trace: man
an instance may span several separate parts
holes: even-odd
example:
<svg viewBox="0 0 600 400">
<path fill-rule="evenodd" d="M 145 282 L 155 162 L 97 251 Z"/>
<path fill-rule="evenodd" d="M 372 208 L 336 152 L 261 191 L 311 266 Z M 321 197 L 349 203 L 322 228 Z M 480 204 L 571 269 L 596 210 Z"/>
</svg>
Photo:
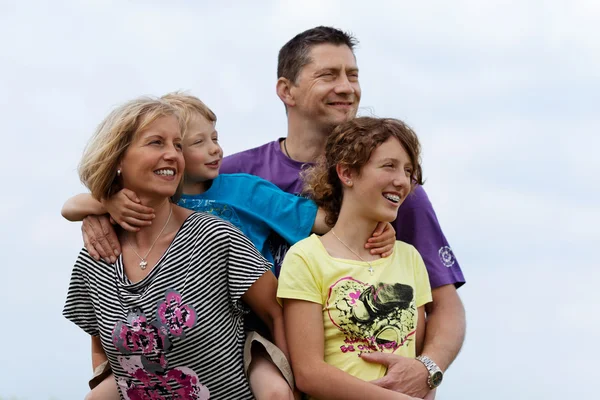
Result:
<svg viewBox="0 0 600 400">
<path fill-rule="evenodd" d="M 279 52 L 278 67 L 277 94 L 285 105 L 288 122 L 288 132 L 286 137 L 225 158 L 223 162 L 222 173 L 247 173 L 259 176 L 272 182 L 287 192 L 299 194 L 303 188 L 300 173 L 305 165 L 312 163 L 323 153 L 327 137 L 335 126 L 356 116 L 361 94 L 356 60 L 353 50 L 357 40 L 338 29 L 320 26 L 300 33 L 283 46 Z M 363 355 L 364 360 L 388 364 L 388 375 L 375 383 L 420 398 L 439 384 L 441 373 L 437 370 L 445 371 L 458 354 L 464 340 L 465 328 L 464 309 L 456 290 L 465 282 L 460 268 L 444 236 L 432 206 L 423 188 L 419 186 L 401 207 L 394 225 L 398 239 L 414 245 L 422 255 L 428 270 L 434 301 L 427 306 L 427 329 L 422 361 L 403 358 L 392 354 L 372 353 Z M 285 252 L 285 246 L 278 242 L 275 250 L 276 262 L 280 262 Z"/>
</svg>

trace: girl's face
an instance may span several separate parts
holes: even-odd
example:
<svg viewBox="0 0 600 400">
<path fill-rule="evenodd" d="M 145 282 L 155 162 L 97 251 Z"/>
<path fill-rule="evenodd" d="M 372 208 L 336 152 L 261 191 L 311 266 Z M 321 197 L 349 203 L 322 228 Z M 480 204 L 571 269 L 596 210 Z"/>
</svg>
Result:
<svg viewBox="0 0 600 400">
<path fill-rule="evenodd" d="M 186 162 L 185 177 L 186 183 L 194 184 L 214 179 L 218 176 L 223 156 L 223 152 L 218 142 L 218 136 L 214 123 L 198 115 L 194 115 L 187 126 L 187 132 L 183 144 L 183 152 Z M 188 189 L 184 191 L 188 194 Z"/>
<path fill-rule="evenodd" d="M 165 116 L 157 119 L 146 127 L 143 131 L 137 133 L 135 138 L 125 152 L 119 166 L 122 172 L 122 178 L 123 186 L 133 191 L 140 197 L 163 197 L 167 198 L 175 194 L 182 177 L 184 166 L 184 161 L 182 151 L 182 142 L 179 122 L 175 116 Z"/>
<path fill-rule="evenodd" d="M 368 219 L 375 221 L 391 222 L 396 219 L 398 209 L 411 190 L 412 161 L 396 137 L 391 137 L 372 152 L 370 159 L 362 168 L 359 174 L 354 171 L 347 171 L 347 176 L 341 176 L 345 188 L 343 198 L 343 204 L 352 207 L 353 211 L 361 214 Z M 352 185 L 347 184 L 349 179 Z"/>
</svg>

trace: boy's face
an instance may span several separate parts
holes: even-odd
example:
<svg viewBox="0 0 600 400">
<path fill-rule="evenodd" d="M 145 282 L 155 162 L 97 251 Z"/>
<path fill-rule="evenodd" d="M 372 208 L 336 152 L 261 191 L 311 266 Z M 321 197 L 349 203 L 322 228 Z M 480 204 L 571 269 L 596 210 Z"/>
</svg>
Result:
<svg viewBox="0 0 600 400">
<path fill-rule="evenodd" d="M 218 142 L 218 136 L 214 123 L 199 115 L 194 115 L 187 126 L 187 131 L 183 143 L 183 153 L 185 161 L 185 178 L 188 183 L 196 183 L 214 179 L 218 176 L 223 156 L 223 152 Z"/>
</svg>

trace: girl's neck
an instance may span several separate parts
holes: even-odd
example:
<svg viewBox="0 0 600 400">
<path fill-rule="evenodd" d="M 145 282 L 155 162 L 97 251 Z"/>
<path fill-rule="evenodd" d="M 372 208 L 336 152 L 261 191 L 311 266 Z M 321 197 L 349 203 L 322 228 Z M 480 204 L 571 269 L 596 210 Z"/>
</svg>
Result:
<svg viewBox="0 0 600 400">
<path fill-rule="evenodd" d="M 365 260 L 375 259 L 370 253 L 369 250 L 364 248 L 367 241 L 372 235 L 377 225 L 377 221 L 373 221 L 369 219 L 362 217 L 357 213 L 350 210 L 342 206 L 338 219 L 332 229 L 335 233 L 335 239 L 342 242 L 343 245 L 347 246 Z"/>
</svg>

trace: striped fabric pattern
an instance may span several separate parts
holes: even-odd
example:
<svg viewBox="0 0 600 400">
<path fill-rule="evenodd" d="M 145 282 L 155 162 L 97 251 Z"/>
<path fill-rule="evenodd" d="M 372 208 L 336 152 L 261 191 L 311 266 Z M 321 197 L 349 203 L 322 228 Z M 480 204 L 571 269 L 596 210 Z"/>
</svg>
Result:
<svg viewBox="0 0 600 400">
<path fill-rule="evenodd" d="M 172 243 L 157 264 L 143 280 L 134 284 L 126 278 L 121 256 L 114 265 L 92 259 L 86 250 L 82 248 L 73 270 L 63 315 L 90 335 L 99 336 L 116 378 L 123 398 L 192 399 L 253 399 L 252 395 L 244 375 L 242 353 L 244 337 L 243 316 L 246 310 L 240 298 L 253 283 L 272 267 L 239 230 L 223 220 L 208 214 L 194 213 L 186 219 Z"/>
</svg>

